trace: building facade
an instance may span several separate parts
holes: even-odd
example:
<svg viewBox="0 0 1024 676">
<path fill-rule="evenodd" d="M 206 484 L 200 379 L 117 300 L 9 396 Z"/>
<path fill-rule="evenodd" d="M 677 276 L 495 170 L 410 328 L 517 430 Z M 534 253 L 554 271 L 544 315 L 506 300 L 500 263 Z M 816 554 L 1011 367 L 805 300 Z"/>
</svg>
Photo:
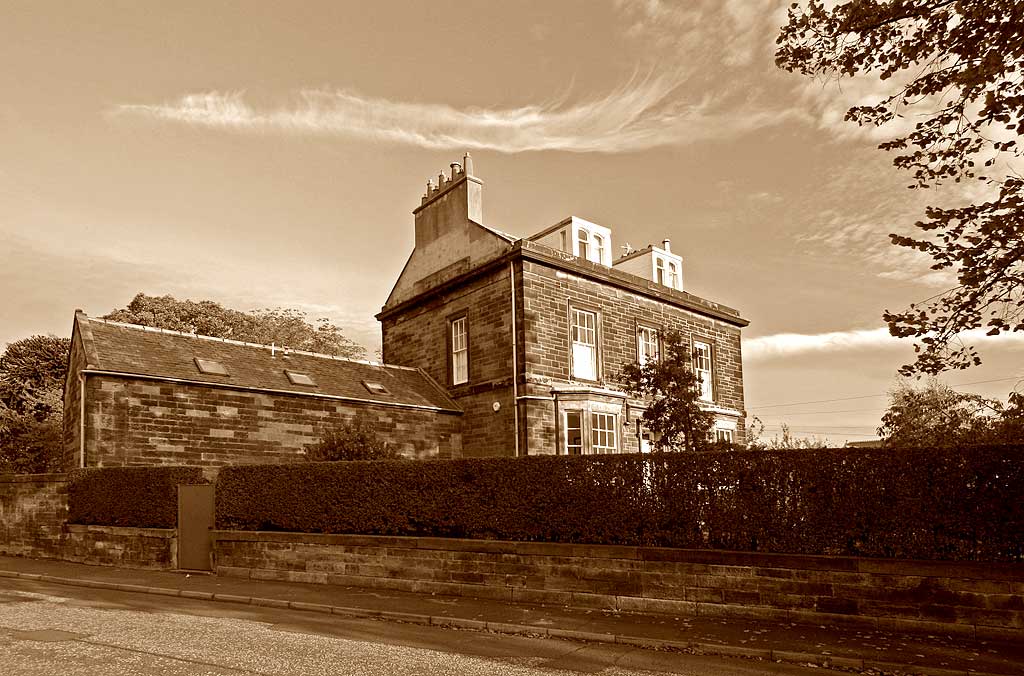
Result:
<svg viewBox="0 0 1024 676">
<path fill-rule="evenodd" d="M 628 397 L 617 383 L 624 365 L 658 358 L 665 331 L 681 332 L 693 354 L 693 368 L 701 378 L 703 406 L 715 414 L 715 436 L 720 439 L 742 443 L 744 410 L 740 331 L 748 323 L 736 310 L 691 294 L 684 290 L 682 258 L 671 250 L 670 240 L 615 257 L 611 229 L 573 216 L 528 238 L 518 238 L 482 224 L 482 181 L 474 175 L 470 156 L 429 185 L 415 213 L 415 247 L 380 314 L 384 362 L 419 368 L 437 381 L 462 410 L 462 455 L 467 456 L 636 452 L 648 449 L 652 437 L 639 423 L 646 402 Z"/>
</svg>

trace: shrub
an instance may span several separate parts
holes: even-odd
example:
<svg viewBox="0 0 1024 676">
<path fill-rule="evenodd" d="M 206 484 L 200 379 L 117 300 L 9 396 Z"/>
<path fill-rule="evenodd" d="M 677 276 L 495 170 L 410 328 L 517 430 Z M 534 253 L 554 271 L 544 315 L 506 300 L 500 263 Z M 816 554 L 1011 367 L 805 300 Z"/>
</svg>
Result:
<svg viewBox="0 0 1024 676">
<path fill-rule="evenodd" d="M 177 485 L 207 483 L 199 467 L 156 466 L 152 467 L 117 467 L 77 469 L 70 473 L 68 491 L 68 522 L 77 524 L 162 528 L 175 528 L 177 524 Z"/>
<path fill-rule="evenodd" d="M 1024 560 L 1024 445 L 947 450 L 838 449 L 503 458 L 240 466 L 221 469 L 216 497 L 217 527 L 225 529 L 480 538 L 577 543 L 640 545 L 775 552 L 957 560 Z"/>
<path fill-rule="evenodd" d="M 398 453 L 389 447 L 386 441 L 379 437 L 375 428 L 362 414 L 357 414 L 351 421 L 324 430 L 318 442 L 306 446 L 306 458 L 311 461 L 343 461 L 395 459 L 399 457 Z"/>
</svg>

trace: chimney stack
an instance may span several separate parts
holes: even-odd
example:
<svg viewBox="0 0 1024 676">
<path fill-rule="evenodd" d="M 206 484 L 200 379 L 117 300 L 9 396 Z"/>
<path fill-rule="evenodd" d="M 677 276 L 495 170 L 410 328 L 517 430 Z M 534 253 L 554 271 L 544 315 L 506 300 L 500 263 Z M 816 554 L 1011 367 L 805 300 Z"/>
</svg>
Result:
<svg viewBox="0 0 1024 676">
<path fill-rule="evenodd" d="M 427 188 L 419 206 L 414 212 L 416 223 L 416 237 L 417 247 L 422 247 L 454 230 L 465 227 L 469 220 L 482 225 L 482 181 L 472 176 L 473 162 L 467 151 L 461 165 L 457 162 L 450 163 L 450 177 L 443 172 L 438 173 L 436 187 L 431 179 L 427 181 Z"/>
<path fill-rule="evenodd" d="M 671 247 L 670 249 L 671 241 L 671 240 L 666 238 L 662 240 L 663 247 L 662 247 L 665 252 L 670 253 L 671 253 Z"/>
</svg>

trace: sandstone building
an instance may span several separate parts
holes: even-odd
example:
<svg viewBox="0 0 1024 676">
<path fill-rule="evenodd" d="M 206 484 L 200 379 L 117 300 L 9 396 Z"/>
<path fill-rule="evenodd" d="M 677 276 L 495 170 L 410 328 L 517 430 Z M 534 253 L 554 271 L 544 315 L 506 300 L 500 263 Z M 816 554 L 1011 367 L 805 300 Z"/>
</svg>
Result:
<svg viewBox="0 0 1024 676">
<path fill-rule="evenodd" d="M 672 329 L 684 334 L 694 355 L 693 367 L 702 378 L 704 406 L 716 414 L 715 436 L 722 439 L 742 442 L 744 410 L 740 330 L 749 323 L 733 309 L 685 292 L 681 257 L 672 251 L 670 241 L 615 257 L 611 230 L 574 216 L 527 238 L 518 238 L 485 225 L 482 213 L 483 182 L 475 176 L 469 155 L 428 186 L 415 215 L 415 247 L 378 317 L 382 325 L 384 362 L 424 369 L 462 409 L 462 452 L 464 456 L 633 452 L 646 449 L 652 439 L 639 423 L 645 402 L 630 399 L 615 383 L 624 364 L 658 357 L 663 332 Z"/>
<path fill-rule="evenodd" d="M 302 461 L 305 445 L 316 441 L 324 428 L 350 419 L 358 413 L 368 417 L 384 439 L 407 457 L 453 457 L 461 454 L 461 411 L 439 386 L 418 369 L 378 364 L 94 319 L 79 311 L 74 320 L 70 360 L 64 398 L 65 467 L 128 465 L 178 465 L 219 466 L 230 464 Z"/>
<path fill-rule="evenodd" d="M 482 224 L 482 185 L 468 155 L 429 186 L 414 214 L 415 247 L 378 317 L 382 327 L 384 365 L 94 319 L 76 312 L 65 397 L 64 440 L 67 467 L 149 464 L 217 465 L 301 460 L 306 445 L 317 440 L 324 429 L 360 414 L 369 416 L 383 438 L 407 457 L 442 457 L 633 452 L 647 450 L 653 438 L 639 422 L 646 402 L 629 398 L 616 383 L 624 364 L 658 358 L 666 330 L 682 332 L 693 354 L 693 368 L 701 376 L 703 405 L 716 415 L 716 438 L 742 442 L 744 408 L 740 332 L 747 322 L 734 310 L 685 291 L 682 260 L 667 241 L 615 257 L 611 229 L 573 216 L 524 239 Z"/>
</svg>

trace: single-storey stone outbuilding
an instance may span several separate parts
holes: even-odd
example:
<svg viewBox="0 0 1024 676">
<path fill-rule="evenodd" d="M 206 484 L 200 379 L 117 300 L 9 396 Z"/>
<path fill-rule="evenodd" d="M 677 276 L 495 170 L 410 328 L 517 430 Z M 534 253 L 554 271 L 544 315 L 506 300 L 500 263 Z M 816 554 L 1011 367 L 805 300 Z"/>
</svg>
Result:
<svg viewBox="0 0 1024 676">
<path fill-rule="evenodd" d="M 373 363 L 95 319 L 78 310 L 75 317 L 64 403 L 65 467 L 171 464 L 219 467 L 228 464 L 289 462 L 303 459 L 305 445 L 316 441 L 325 428 L 364 414 L 387 442 L 407 457 L 451 457 L 461 455 L 461 408 L 421 369 Z"/>
</svg>

